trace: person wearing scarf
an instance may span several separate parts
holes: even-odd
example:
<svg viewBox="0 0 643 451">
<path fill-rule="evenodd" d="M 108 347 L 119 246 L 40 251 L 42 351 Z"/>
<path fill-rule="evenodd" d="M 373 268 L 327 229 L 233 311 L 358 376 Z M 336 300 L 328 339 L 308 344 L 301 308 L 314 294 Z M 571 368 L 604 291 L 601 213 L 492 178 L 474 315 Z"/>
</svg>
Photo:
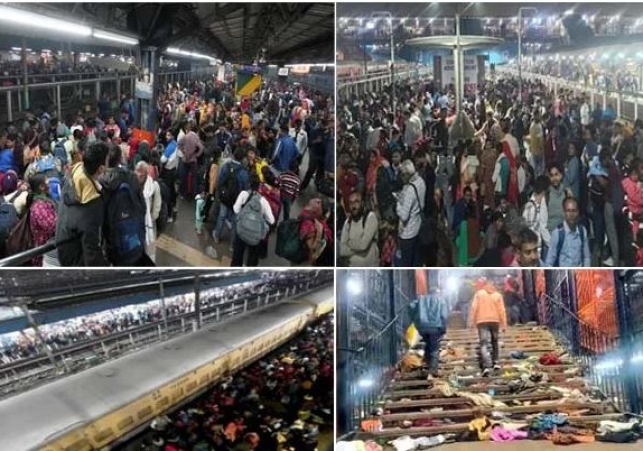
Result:
<svg viewBox="0 0 643 451">
<path fill-rule="evenodd" d="M 27 206 L 29 213 L 29 226 L 34 247 L 40 246 L 46 243 L 55 236 L 56 231 L 57 213 L 56 205 L 49 195 L 49 191 L 46 176 L 43 174 L 36 174 L 29 178 L 29 192 L 27 200 Z M 42 266 L 43 256 L 33 257 L 31 262 L 33 267 L 38 267 Z"/>
<path fill-rule="evenodd" d="M 157 182 L 153 178 L 149 176 L 149 165 L 143 161 L 139 161 L 136 165 L 135 173 L 141 186 L 146 208 L 145 215 L 145 229 L 146 233 L 145 237 L 146 249 L 146 253 L 151 260 L 155 262 L 156 238 L 156 222 L 160 213 L 162 202 L 160 188 Z"/>
</svg>

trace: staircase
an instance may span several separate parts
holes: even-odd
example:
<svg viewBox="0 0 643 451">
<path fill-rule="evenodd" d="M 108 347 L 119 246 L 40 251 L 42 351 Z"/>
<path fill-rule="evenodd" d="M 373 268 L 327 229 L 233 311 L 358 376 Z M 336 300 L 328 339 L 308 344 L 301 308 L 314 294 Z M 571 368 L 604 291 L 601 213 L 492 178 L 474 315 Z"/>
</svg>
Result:
<svg viewBox="0 0 643 451">
<path fill-rule="evenodd" d="M 571 357 L 565 355 L 565 351 L 546 327 L 534 325 L 515 326 L 500 334 L 500 371 L 496 371 L 489 377 L 480 377 L 478 353 L 479 349 L 477 331 L 455 328 L 451 320 L 447 334 L 443 341 L 440 362 L 440 377 L 436 379 L 427 379 L 428 374 L 425 368 L 412 371 L 398 372 L 385 391 L 380 405 L 384 411 L 380 418 L 384 429 L 370 434 L 373 438 L 391 440 L 401 436 L 415 437 L 458 433 L 468 430 L 468 423 L 476 417 L 506 415 L 513 421 L 520 421 L 529 415 L 544 413 L 571 413 L 569 420 L 570 425 L 592 427 L 601 421 L 618 419 L 621 415 L 604 397 L 583 378 L 586 369 Z M 483 405 L 475 405 L 470 398 L 456 395 L 448 397 L 435 388 L 441 384 L 449 384 L 460 392 L 491 395 L 492 400 L 503 402 L 504 406 L 487 407 Z M 553 352 L 561 356 L 562 365 L 540 365 L 537 360 L 540 355 Z M 515 389 L 514 385 L 519 385 L 521 377 L 528 379 L 531 374 L 535 380 L 528 383 L 530 388 Z M 520 360 L 510 357 L 513 351 L 522 351 L 528 359 Z M 553 387 L 577 390 L 571 398 Z M 523 366 L 528 362 L 533 365 L 528 370 Z M 538 382 L 538 373 L 543 378 Z"/>
</svg>

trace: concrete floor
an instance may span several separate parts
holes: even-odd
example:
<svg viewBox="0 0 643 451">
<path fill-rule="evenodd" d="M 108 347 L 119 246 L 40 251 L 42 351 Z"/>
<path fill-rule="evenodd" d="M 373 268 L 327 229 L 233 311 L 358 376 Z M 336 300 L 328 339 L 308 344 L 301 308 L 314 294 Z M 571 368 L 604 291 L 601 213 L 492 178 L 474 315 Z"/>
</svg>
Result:
<svg viewBox="0 0 643 451">
<path fill-rule="evenodd" d="M 197 235 L 195 228 L 195 205 L 193 200 L 182 200 L 177 201 L 178 210 L 177 221 L 168 224 L 164 233 L 159 238 L 157 242 L 156 261 L 157 266 L 167 267 L 214 266 L 229 267 L 231 262 L 232 254 L 229 229 L 224 226 L 222 239 L 219 244 L 215 244 L 211 233 L 214 227 L 216 218 L 211 218 L 205 225 L 203 234 Z M 290 262 L 279 257 L 275 254 L 276 238 L 276 231 L 272 231 L 269 241 L 268 258 L 259 261 L 259 266 L 293 266 Z M 311 182 L 306 190 L 300 193 L 299 197 L 291 209 L 291 218 L 297 217 L 306 204 L 317 193 L 313 182 Z M 301 165 L 300 173 L 302 180 L 308 166 L 308 152 Z"/>
<path fill-rule="evenodd" d="M 643 443 L 624 444 L 602 443 L 598 442 L 589 444 L 581 444 L 566 446 L 556 445 L 548 441 L 517 441 L 513 442 L 502 443 L 490 442 L 466 442 L 447 444 L 434 448 L 437 451 L 496 451 L 501 450 L 540 451 L 549 451 L 567 449 L 582 451 L 631 451 L 643 449 Z M 395 450 L 391 447 L 387 447 L 386 450 Z"/>
</svg>

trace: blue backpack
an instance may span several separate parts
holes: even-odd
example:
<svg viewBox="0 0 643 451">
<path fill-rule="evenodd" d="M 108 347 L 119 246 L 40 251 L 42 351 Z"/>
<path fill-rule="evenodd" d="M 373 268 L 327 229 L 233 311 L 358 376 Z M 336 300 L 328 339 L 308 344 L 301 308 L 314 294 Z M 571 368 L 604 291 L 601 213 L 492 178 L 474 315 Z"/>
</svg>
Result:
<svg viewBox="0 0 643 451">
<path fill-rule="evenodd" d="M 145 235 L 144 208 L 137 199 L 129 183 L 122 182 L 109 201 L 107 208 L 108 231 L 110 260 L 117 266 L 132 266 L 143 257 L 145 245 Z"/>
<path fill-rule="evenodd" d="M 64 140 L 59 140 L 55 143 L 53 151 L 54 157 L 58 158 L 61 162 L 63 166 L 66 166 L 68 162 L 67 156 L 67 152 L 65 147 L 66 139 L 62 139 Z"/>
<path fill-rule="evenodd" d="M 8 238 L 9 234 L 18 222 L 19 218 L 15 206 L 13 205 L 13 201 L 17 196 L 15 193 L 10 201 L 5 198 L 0 198 L 0 241 L 4 242 Z"/>
<path fill-rule="evenodd" d="M 63 183 L 59 177 L 55 176 L 49 176 L 47 179 L 47 183 L 49 187 L 49 194 L 56 202 L 60 202 L 62 198 Z"/>
</svg>

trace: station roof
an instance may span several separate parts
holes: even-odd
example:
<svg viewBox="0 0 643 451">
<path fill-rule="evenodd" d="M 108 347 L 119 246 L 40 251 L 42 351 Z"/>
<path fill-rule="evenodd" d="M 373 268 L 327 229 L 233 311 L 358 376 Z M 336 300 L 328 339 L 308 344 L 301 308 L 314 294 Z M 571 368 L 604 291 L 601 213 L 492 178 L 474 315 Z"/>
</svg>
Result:
<svg viewBox="0 0 643 451">
<path fill-rule="evenodd" d="M 85 25 L 101 27 L 113 33 L 120 31 L 129 36 L 138 36 L 143 45 L 160 48 L 173 47 L 211 55 L 226 62 L 237 63 L 252 63 L 261 50 L 265 49 L 266 63 L 281 64 L 297 62 L 327 62 L 334 57 L 334 3 L 191 3 L 101 3 L 77 2 L 73 3 L 7 3 L 6 5 Z M 92 39 L 78 36 L 58 36 L 55 30 L 27 29 L 23 26 L 3 27 L 3 33 L 32 38 L 42 38 L 79 44 L 97 44 Z"/>
<path fill-rule="evenodd" d="M 402 17 L 453 18 L 458 11 L 464 17 L 518 17 L 519 8 L 534 7 L 538 10 L 538 15 L 562 15 L 571 10 L 578 14 L 610 16 L 619 14 L 623 17 L 629 17 L 638 18 L 643 17 L 643 3 L 548 3 L 524 2 L 508 3 L 502 2 L 490 3 L 486 2 L 444 3 L 437 2 L 427 3 L 378 3 L 374 6 L 369 3 L 347 3 L 339 2 L 337 6 L 337 17 L 342 18 L 370 18 L 373 11 L 389 11 L 394 18 Z M 523 12 L 525 17 L 532 15 L 532 12 Z"/>
</svg>

